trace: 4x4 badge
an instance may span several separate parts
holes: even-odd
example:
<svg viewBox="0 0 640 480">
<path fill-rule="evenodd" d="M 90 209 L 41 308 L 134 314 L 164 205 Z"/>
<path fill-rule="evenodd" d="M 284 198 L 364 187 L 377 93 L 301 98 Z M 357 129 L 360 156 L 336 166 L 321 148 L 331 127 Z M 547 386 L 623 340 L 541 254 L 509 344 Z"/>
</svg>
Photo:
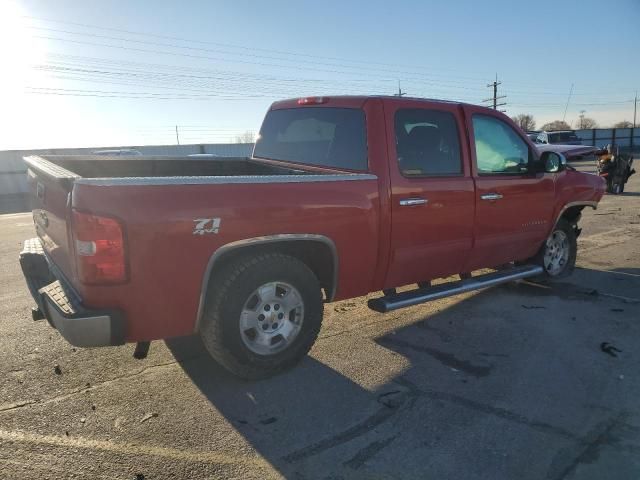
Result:
<svg viewBox="0 0 640 480">
<path fill-rule="evenodd" d="M 194 221 L 196 224 L 194 228 L 193 234 L 196 235 L 213 234 L 217 234 L 219 231 L 221 220 L 220 218 L 203 218 L 199 219 L 195 219 Z"/>
</svg>

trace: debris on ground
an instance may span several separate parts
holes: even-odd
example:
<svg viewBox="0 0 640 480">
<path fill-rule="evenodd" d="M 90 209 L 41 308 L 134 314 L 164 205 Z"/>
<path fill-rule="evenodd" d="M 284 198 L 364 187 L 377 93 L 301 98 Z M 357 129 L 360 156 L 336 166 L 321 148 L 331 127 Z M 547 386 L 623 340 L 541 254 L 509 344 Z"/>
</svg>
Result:
<svg viewBox="0 0 640 480">
<path fill-rule="evenodd" d="M 158 417 L 159 415 L 159 414 L 155 412 L 151 412 L 144 415 L 140 421 L 140 423 L 143 423 L 147 421 L 152 418 Z"/>
<path fill-rule="evenodd" d="M 353 302 L 345 302 L 334 307 L 334 311 L 338 313 L 345 313 L 350 311 L 356 308 L 357 304 Z"/>
<path fill-rule="evenodd" d="M 56 375 L 61 375 L 62 373 L 61 367 L 57 364 L 55 364 L 54 367 L 54 371 Z"/>
<path fill-rule="evenodd" d="M 526 305 L 522 304 L 521 307 L 528 310 L 539 309 L 545 309 L 547 308 L 543 306 L 533 305 Z"/>
<path fill-rule="evenodd" d="M 620 308 L 611 308 L 610 311 L 615 312 L 624 312 L 624 309 Z"/>
<path fill-rule="evenodd" d="M 617 357 L 618 356 L 616 352 L 621 353 L 622 351 L 614 346 L 607 342 L 601 342 L 600 347 L 601 351 L 608 354 L 613 357 Z"/>
</svg>

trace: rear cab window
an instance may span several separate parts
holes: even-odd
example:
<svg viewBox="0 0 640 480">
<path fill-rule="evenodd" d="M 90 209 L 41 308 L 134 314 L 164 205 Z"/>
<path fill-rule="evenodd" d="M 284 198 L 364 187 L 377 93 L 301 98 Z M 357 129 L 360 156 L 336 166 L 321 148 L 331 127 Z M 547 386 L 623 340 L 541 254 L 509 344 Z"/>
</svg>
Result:
<svg viewBox="0 0 640 480">
<path fill-rule="evenodd" d="M 271 110 L 267 114 L 261 128 L 259 137 L 254 148 L 253 157 L 357 171 L 366 171 L 368 167 L 366 140 L 365 117 L 362 109 L 325 107 L 302 107 L 295 108 Z"/>
</svg>

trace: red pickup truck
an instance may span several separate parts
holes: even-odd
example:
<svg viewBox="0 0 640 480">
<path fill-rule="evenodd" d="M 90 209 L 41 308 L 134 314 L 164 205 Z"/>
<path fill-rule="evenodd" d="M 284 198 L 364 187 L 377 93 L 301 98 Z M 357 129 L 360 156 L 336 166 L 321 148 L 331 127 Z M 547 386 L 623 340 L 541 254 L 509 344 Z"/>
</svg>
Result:
<svg viewBox="0 0 640 480">
<path fill-rule="evenodd" d="M 268 110 L 251 158 L 48 156 L 26 158 L 37 238 L 26 241 L 20 257 L 27 283 L 35 299 L 34 318 L 46 318 L 72 345 L 89 347 L 137 342 L 137 356 L 144 356 L 151 340 L 199 333 L 212 356 L 234 374 L 247 378 L 264 377 L 291 365 L 307 354 L 320 330 L 324 303 L 383 291 L 368 303 L 372 309 L 383 312 L 507 281 L 533 276 L 560 277 L 572 272 L 576 256 L 577 224 L 584 206 L 595 208 L 605 189 L 602 178 L 573 170 L 559 152 L 539 152 L 523 132 L 501 113 L 478 106 L 444 101 L 391 97 L 313 97 L 275 102 Z M 460 280 L 431 287 L 430 280 L 460 275 Z M 396 287 L 415 284 L 415 288 L 396 292 Z M 489 273 L 471 275 L 479 269 L 496 269 Z"/>
</svg>

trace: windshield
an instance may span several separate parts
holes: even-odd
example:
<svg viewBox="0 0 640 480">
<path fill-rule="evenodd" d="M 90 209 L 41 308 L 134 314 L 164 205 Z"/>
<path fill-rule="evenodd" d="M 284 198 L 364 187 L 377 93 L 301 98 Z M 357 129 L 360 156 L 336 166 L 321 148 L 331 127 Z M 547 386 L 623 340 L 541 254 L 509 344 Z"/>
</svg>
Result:
<svg viewBox="0 0 640 480">
<path fill-rule="evenodd" d="M 254 151 L 254 157 L 354 170 L 367 170 L 367 156 L 364 112 L 359 109 L 320 107 L 305 107 L 269 111 L 265 118 Z"/>
<path fill-rule="evenodd" d="M 548 135 L 550 143 L 559 143 L 571 141 L 581 141 L 574 132 L 557 132 L 555 133 L 549 133 Z"/>
</svg>

